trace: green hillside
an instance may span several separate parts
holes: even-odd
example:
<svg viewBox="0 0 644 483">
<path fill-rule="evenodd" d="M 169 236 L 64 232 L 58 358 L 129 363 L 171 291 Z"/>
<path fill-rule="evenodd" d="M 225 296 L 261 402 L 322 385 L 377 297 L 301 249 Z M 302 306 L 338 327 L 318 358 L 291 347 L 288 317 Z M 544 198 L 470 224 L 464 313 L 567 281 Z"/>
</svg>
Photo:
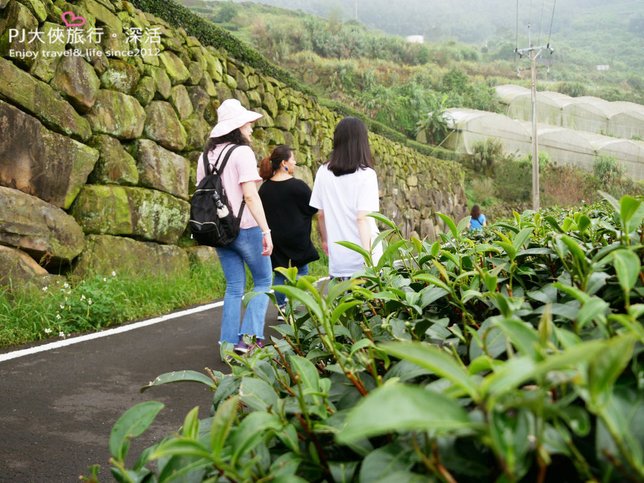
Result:
<svg viewBox="0 0 644 483">
<path fill-rule="evenodd" d="M 421 34 L 431 41 L 455 40 L 481 46 L 489 44 L 496 45 L 503 41 L 509 41 L 513 48 L 516 43 L 517 10 L 518 5 L 519 45 L 527 44 L 528 24 L 532 26 L 533 40 L 538 43 L 546 43 L 552 23 L 551 42 L 562 55 L 556 54 L 557 72 L 564 73 L 572 66 L 585 66 L 591 69 L 597 64 L 613 64 L 614 69 L 641 76 L 644 71 L 644 59 L 640 54 L 644 39 L 644 4 L 636 0 L 620 0 L 609 2 L 594 0 L 573 0 L 558 3 L 554 0 L 509 2 L 505 0 L 467 0 L 456 2 L 445 0 L 403 0 L 396 3 L 397 8 L 391 9 L 391 2 L 380 0 L 361 2 L 353 0 L 262 0 L 266 4 L 304 11 L 327 17 L 334 15 L 346 20 L 355 19 L 357 6 L 357 18 L 363 24 L 397 35 Z"/>
<path fill-rule="evenodd" d="M 423 33 L 440 41 L 412 45 L 399 36 L 385 34 L 348 18 L 347 2 L 313 2 L 301 5 L 296 2 L 265 2 L 287 5 L 328 15 L 328 20 L 303 13 L 246 2 L 241 3 L 195 0 L 184 0 L 184 4 L 251 44 L 272 61 L 288 70 L 318 93 L 349 105 L 413 138 L 419 121 L 423 121 L 426 112 L 442 107 L 468 107 L 494 111 L 499 109 L 490 86 L 506 83 L 529 84 L 529 68 L 527 60 L 515 59 L 514 46 L 527 44 L 527 38 L 515 36 L 515 23 L 508 18 L 516 11 L 507 8 L 496 17 L 490 14 L 499 8 L 501 2 L 480 2 L 467 11 L 461 1 L 449 11 L 445 2 L 432 3 L 432 19 L 445 27 L 458 24 L 460 30 L 434 35 L 418 27 L 403 29 L 399 25 L 416 25 L 399 21 L 401 15 L 416 11 L 419 18 L 422 5 L 412 1 L 402 2 L 406 7 L 388 13 L 386 21 L 377 13 L 383 11 L 383 2 L 375 1 L 359 10 L 359 20 L 401 33 Z M 637 54 L 644 39 L 639 36 L 637 11 L 643 9 L 632 2 L 617 2 L 610 6 L 579 0 L 576 5 L 588 4 L 583 10 L 571 10 L 569 3 L 555 10 L 555 17 L 546 1 L 538 13 L 534 7 L 532 15 L 538 17 L 543 26 L 532 25 L 534 42 L 547 43 L 550 18 L 552 22 L 552 42 L 556 49 L 553 54 L 543 54 L 538 77 L 541 89 L 558 91 L 571 95 L 593 95 L 610 100 L 625 100 L 644 103 L 642 76 L 643 58 Z M 485 25 L 474 38 L 462 29 L 473 12 Z M 608 64 L 610 71 L 596 71 L 597 64 Z M 470 44 L 445 39 L 450 37 L 470 40 Z M 520 25 L 527 24 L 529 13 L 520 18 Z"/>
<path fill-rule="evenodd" d="M 261 3 L 301 10 L 341 21 L 355 21 L 355 6 L 358 5 L 358 19 L 361 24 L 400 36 L 415 34 L 423 35 L 430 44 L 442 50 L 441 44 L 459 42 L 469 45 L 473 52 L 467 57 L 479 66 L 467 66 L 473 73 L 493 71 L 495 75 L 501 73 L 516 81 L 516 68 L 527 68 L 527 62 L 515 60 L 514 48 L 528 46 L 528 24 L 533 44 L 546 44 L 549 40 L 555 50 L 553 54 L 544 57 L 540 80 L 549 83 L 548 88 L 555 90 L 562 88 L 581 94 L 596 95 L 611 100 L 627 100 L 644 103 L 644 93 L 641 79 L 644 75 L 644 58 L 640 53 L 644 47 L 644 3 L 631 0 L 600 2 L 596 0 L 577 0 L 557 3 L 552 16 L 553 0 L 538 2 L 518 2 L 520 8 L 517 32 L 516 3 L 497 0 L 451 2 L 439 0 L 429 3 L 423 0 L 409 0 L 398 2 L 395 9 L 390 8 L 390 3 L 383 0 L 372 0 L 367 3 L 354 0 L 339 0 L 331 1 L 265 0 Z M 504 69 L 500 73 L 497 67 L 489 66 L 496 61 L 503 61 Z M 222 2 L 197 2 L 217 8 Z M 609 71 L 598 71 L 596 65 L 609 65 Z M 242 2 L 243 10 L 249 10 L 248 2 Z M 581 87 L 568 84 L 580 83 Z"/>
</svg>

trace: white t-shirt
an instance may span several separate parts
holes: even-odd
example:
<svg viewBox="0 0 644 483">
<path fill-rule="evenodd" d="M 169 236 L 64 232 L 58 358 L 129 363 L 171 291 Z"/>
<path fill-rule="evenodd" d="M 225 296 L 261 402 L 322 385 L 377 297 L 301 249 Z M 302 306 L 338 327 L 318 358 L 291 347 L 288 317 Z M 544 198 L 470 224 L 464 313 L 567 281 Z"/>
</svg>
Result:
<svg viewBox="0 0 644 483">
<path fill-rule="evenodd" d="M 329 170 L 326 164 L 318 169 L 315 180 L 309 205 L 323 211 L 326 226 L 329 257 L 329 274 L 338 277 L 349 277 L 364 268 L 364 258 L 358 253 L 335 243 L 339 241 L 348 241 L 361 245 L 357 221 L 358 211 L 374 212 L 379 210 L 379 194 L 376 173 L 372 168 L 359 169 L 353 173 L 340 176 L 336 176 Z M 378 232 L 374 218 L 368 218 L 372 243 Z M 379 257 L 379 253 L 373 253 L 375 263 Z"/>
<path fill-rule="evenodd" d="M 223 172 L 222 181 L 229 202 L 235 216 L 237 216 L 243 197 L 243 192 L 241 184 L 250 181 L 261 182 L 257 167 L 257 161 L 254 153 L 249 146 L 240 146 L 232 152 Z M 227 143 L 218 145 L 208 155 L 210 164 L 214 165 L 223 149 L 226 150 L 219 161 L 221 165 L 231 145 Z M 240 228 L 246 229 L 258 226 L 249 209 L 245 207 L 240 222 Z M 202 159 L 200 155 L 198 163 L 196 180 L 198 185 L 205 175 Z"/>
</svg>

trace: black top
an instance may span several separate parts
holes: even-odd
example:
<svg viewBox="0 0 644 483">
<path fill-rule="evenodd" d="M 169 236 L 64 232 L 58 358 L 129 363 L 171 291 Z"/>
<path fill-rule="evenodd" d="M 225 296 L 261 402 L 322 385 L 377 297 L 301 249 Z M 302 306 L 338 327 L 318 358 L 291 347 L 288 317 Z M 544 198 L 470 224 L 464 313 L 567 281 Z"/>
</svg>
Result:
<svg viewBox="0 0 644 483">
<path fill-rule="evenodd" d="M 271 233 L 274 247 L 271 258 L 273 268 L 294 266 L 299 267 L 320 258 L 310 239 L 312 217 L 318 210 L 310 206 L 311 189 L 303 181 L 293 178 L 281 181 L 266 180 L 259 189 L 259 193 Z"/>
</svg>

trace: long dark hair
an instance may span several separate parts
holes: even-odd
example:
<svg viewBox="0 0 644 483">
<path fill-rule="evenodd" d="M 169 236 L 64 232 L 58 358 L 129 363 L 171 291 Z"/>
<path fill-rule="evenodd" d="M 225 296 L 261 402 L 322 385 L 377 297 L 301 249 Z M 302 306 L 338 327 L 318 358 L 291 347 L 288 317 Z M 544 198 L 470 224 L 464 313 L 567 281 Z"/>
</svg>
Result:
<svg viewBox="0 0 644 483">
<path fill-rule="evenodd" d="M 472 209 L 471 210 L 471 218 L 476 220 L 480 217 L 481 213 L 481 211 L 479 205 L 473 205 Z"/>
<path fill-rule="evenodd" d="M 239 128 L 237 128 L 229 133 L 219 137 L 213 137 L 209 138 L 206 144 L 206 150 L 209 152 L 216 148 L 216 146 L 220 144 L 229 143 L 239 145 L 250 145 L 250 143 L 242 134 Z"/>
<path fill-rule="evenodd" d="M 328 169 L 338 176 L 352 173 L 361 168 L 373 167 L 373 160 L 368 138 L 367 129 L 365 125 L 360 119 L 353 117 L 346 117 L 338 123 L 335 129 L 333 141 L 333 148 L 328 165 Z"/>
<path fill-rule="evenodd" d="M 281 163 L 290 159 L 293 151 L 291 147 L 287 145 L 279 145 L 273 149 L 273 150 L 269 156 L 261 160 L 260 165 L 259 173 L 263 180 L 269 180 L 279 168 Z"/>
</svg>

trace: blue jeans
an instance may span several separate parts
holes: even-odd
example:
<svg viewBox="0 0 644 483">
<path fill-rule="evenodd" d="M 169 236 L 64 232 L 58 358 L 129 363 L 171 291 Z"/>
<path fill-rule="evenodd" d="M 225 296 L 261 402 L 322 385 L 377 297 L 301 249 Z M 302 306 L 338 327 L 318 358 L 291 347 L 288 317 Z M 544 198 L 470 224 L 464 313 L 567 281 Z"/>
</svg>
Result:
<svg viewBox="0 0 644 483">
<path fill-rule="evenodd" d="M 226 286 L 221 327 L 220 342 L 238 343 L 242 334 L 254 335 L 258 338 L 263 339 L 265 317 L 269 301 L 267 293 L 271 287 L 272 270 L 270 256 L 262 256 L 262 234 L 259 226 L 247 229 L 241 229 L 238 238 L 229 246 L 216 248 L 217 253 L 226 279 Z M 240 329 L 240 323 L 242 300 L 244 294 L 246 279 L 245 265 L 250 269 L 254 284 L 253 291 L 261 294 L 252 298 L 246 308 Z"/>
<path fill-rule="evenodd" d="M 274 271 L 274 276 L 273 285 L 286 285 L 286 278 L 280 273 Z M 286 302 L 286 295 L 280 292 L 274 291 L 276 300 L 278 306 L 283 306 Z M 308 274 L 308 263 L 298 268 L 297 278 L 298 277 Z"/>
</svg>

